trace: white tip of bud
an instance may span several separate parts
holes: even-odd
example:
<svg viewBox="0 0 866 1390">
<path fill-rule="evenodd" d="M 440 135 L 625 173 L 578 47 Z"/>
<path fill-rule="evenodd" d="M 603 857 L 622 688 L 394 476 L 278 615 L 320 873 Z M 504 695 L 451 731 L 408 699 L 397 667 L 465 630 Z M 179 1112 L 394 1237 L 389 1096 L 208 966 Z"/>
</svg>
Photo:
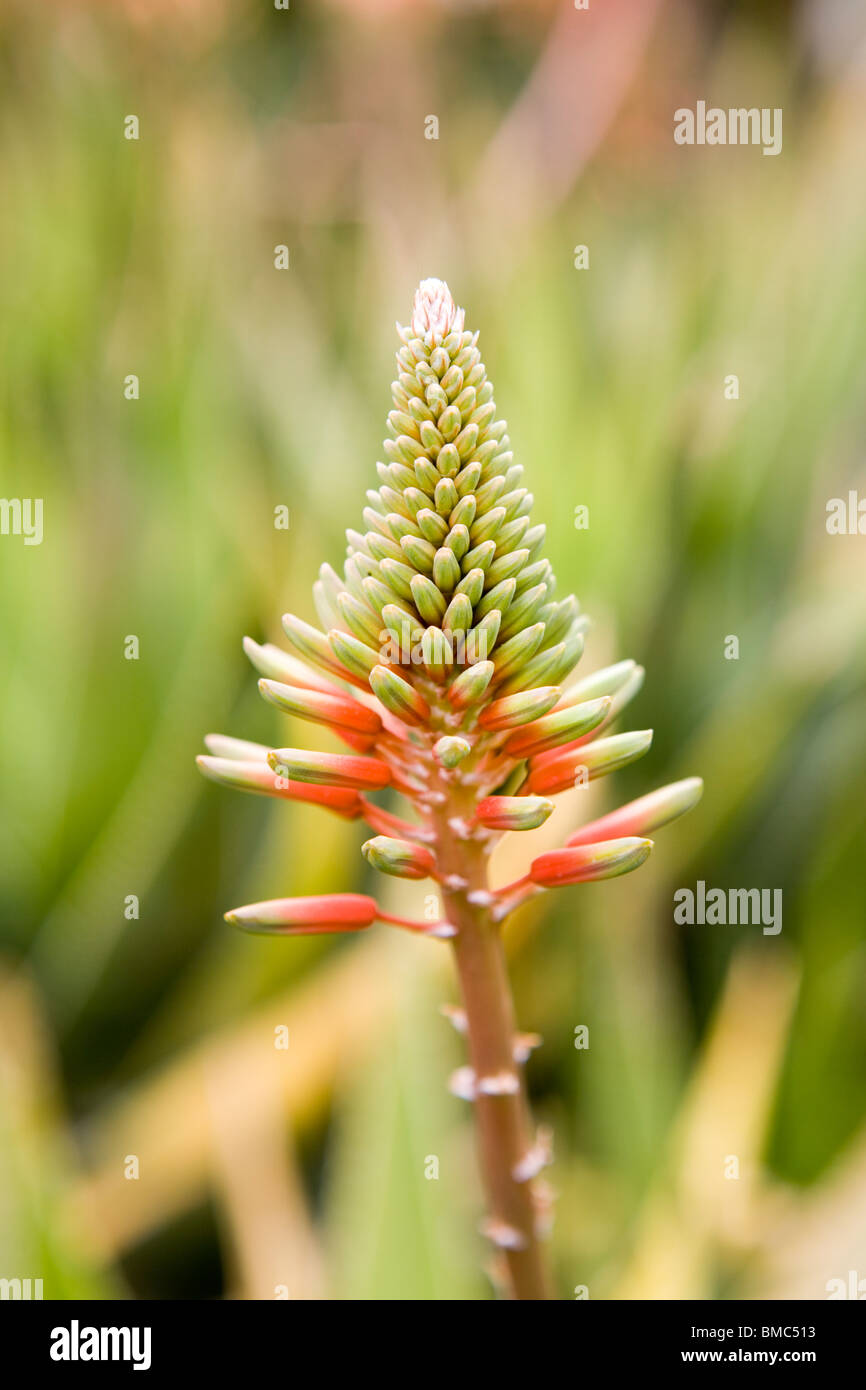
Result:
<svg viewBox="0 0 866 1390">
<path fill-rule="evenodd" d="M 440 344 L 452 332 L 463 332 L 465 312 L 457 307 L 446 283 L 438 278 L 429 278 L 422 281 L 415 293 L 410 330 L 412 336 L 422 339 L 426 345 L 431 347 Z"/>
</svg>

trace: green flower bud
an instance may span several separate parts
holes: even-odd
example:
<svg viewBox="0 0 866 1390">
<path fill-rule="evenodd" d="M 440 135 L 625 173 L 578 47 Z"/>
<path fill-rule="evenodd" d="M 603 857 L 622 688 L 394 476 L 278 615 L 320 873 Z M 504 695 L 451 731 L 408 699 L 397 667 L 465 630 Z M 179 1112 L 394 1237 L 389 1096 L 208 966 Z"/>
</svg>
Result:
<svg viewBox="0 0 866 1390">
<path fill-rule="evenodd" d="M 546 644 L 551 642 L 549 625 L 542 613 L 547 592 L 546 585 L 542 584 L 524 591 L 509 607 L 501 629 L 501 636 L 506 639 L 524 627 L 529 625 L 534 621 L 544 621 Z M 516 587 L 516 580 L 503 581 Z"/>
<path fill-rule="evenodd" d="M 452 478 L 443 476 L 436 485 L 434 496 L 434 500 L 437 512 L 442 516 L 450 519 L 451 514 L 458 505 L 459 501 L 456 487 Z"/>
<path fill-rule="evenodd" d="M 285 614 L 282 620 L 286 635 L 301 656 L 308 662 L 341 679 L 345 679 L 348 673 L 345 667 L 335 655 L 325 635 L 302 620 L 291 614 Z"/>
<path fill-rule="evenodd" d="M 278 776 L 291 780 L 322 786 L 364 790 L 380 788 L 389 784 L 391 773 L 379 758 L 328 753 L 292 748 L 272 750 L 268 755 L 268 764 Z"/>
<path fill-rule="evenodd" d="M 499 610 L 500 615 L 504 615 L 508 610 L 516 592 L 516 581 L 513 577 L 503 581 L 487 591 L 476 605 L 476 616 L 481 618 L 495 609 Z"/>
<path fill-rule="evenodd" d="M 394 839 L 384 836 L 378 836 L 365 842 L 362 846 L 362 854 L 373 867 L 390 875 L 410 879 L 420 879 L 428 877 L 435 872 L 435 858 L 429 849 L 409 841 Z"/>
<path fill-rule="evenodd" d="M 386 558 L 380 561 L 380 571 L 385 581 L 398 597 L 402 599 L 412 600 L 411 581 L 416 572 L 408 565 L 401 560 L 394 560 Z"/>
<path fill-rule="evenodd" d="M 462 523 L 452 525 L 443 543 L 452 551 L 458 561 L 468 552 L 470 541 L 469 531 L 466 525 Z"/>
<path fill-rule="evenodd" d="M 429 625 L 439 623 L 444 615 L 447 606 L 446 601 L 436 584 L 425 575 L 419 574 L 413 577 L 411 585 L 414 602 L 421 619 Z"/>
<path fill-rule="evenodd" d="M 515 797 L 498 795 L 489 797 L 481 801 L 476 809 L 476 817 L 479 823 L 490 829 L 505 831 L 523 831 L 537 828 L 546 821 L 555 808 L 553 802 L 545 798 L 532 796 Z"/>
<path fill-rule="evenodd" d="M 455 480 L 458 493 L 461 498 L 471 495 L 475 489 L 481 476 L 481 464 L 475 460 L 462 469 Z"/>
<path fill-rule="evenodd" d="M 378 645 L 381 622 L 380 618 L 369 604 L 363 604 L 350 594 L 346 592 L 340 594 L 337 601 L 338 609 L 338 617 L 342 618 L 355 636 L 361 641 L 374 646 Z"/>
<path fill-rule="evenodd" d="M 507 751 L 522 758 L 530 757 L 575 740 L 601 725 L 609 711 L 611 703 L 610 697 L 604 696 L 597 699 L 565 707 L 536 720 L 531 726 L 520 730 L 509 739 L 506 745 Z"/>
<path fill-rule="evenodd" d="M 442 621 L 443 629 L 454 632 L 467 631 L 471 628 L 473 617 L 473 607 L 471 601 L 465 593 L 456 593 L 449 604 Z"/>
<path fill-rule="evenodd" d="M 448 525 L 446 520 L 436 511 L 426 507 L 418 513 L 416 520 L 423 537 L 428 542 L 437 547 L 441 544 L 448 532 Z"/>
<path fill-rule="evenodd" d="M 485 575 L 483 569 L 479 567 L 464 571 L 464 575 L 456 589 L 456 594 L 465 594 L 473 606 L 479 602 L 483 593 Z"/>
<path fill-rule="evenodd" d="M 404 489 L 404 498 L 410 514 L 415 520 L 417 525 L 418 513 L 423 509 L 428 508 L 430 499 L 427 493 L 420 488 L 410 485 Z"/>
<path fill-rule="evenodd" d="M 559 686 L 548 686 L 524 691 L 499 698 L 486 707 L 478 720 L 481 725 L 490 730 L 506 730 L 530 724 L 553 708 L 560 696 Z"/>
<path fill-rule="evenodd" d="M 446 478 L 455 478 L 460 471 L 461 461 L 459 452 L 453 443 L 447 443 L 440 451 L 436 460 L 437 469 L 440 476 Z"/>
<path fill-rule="evenodd" d="M 471 745 L 465 738 L 457 736 L 442 736 L 434 746 L 433 753 L 439 763 L 447 769 L 451 770 L 460 764 L 471 751 Z"/>
<path fill-rule="evenodd" d="M 332 630 L 328 635 L 331 647 L 337 658 L 348 671 L 361 680 L 366 682 L 370 671 L 377 661 L 377 656 L 370 646 L 350 634 Z"/>
<path fill-rule="evenodd" d="M 462 497 L 458 502 L 455 488 L 455 500 L 449 515 L 449 525 L 453 528 L 460 526 L 466 528 L 471 532 L 472 523 L 476 514 L 477 506 L 476 498 L 472 494 Z M 467 550 L 469 541 L 469 535 L 467 535 Z"/>
<path fill-rule="evenodd" d="M 483 618 L 480 623 L 476 624 L 471 631 L 471 635 L 473 642 L 473 650 L 485 656 L 492 652 L 498 637 L 499 629 L 501 622 L 501 613 L 495 608 Z"/>
<path fill-rule="evenodd" d="M 477 545 L 486 540 L 492 539 L 505 521 L 506 513 L 504 507 L 493 507 L 476 521 L 471 529 L 470 534 L 473 545 Z"/>
<path fill-rule="evenodd" d="M 372 691 L 386 708 L 405 722 L 413 724 L 423 724 L 429 719 L 430 709 L 423 697 L 405 680 L 392 669 L 381 665 L 375 665 L 370 673 L 369 682 Z"/>
<path fill-rule="evenodd" d="M 414 471 L 419 487 L 432 498 L 441 476 L 435 467 L 426 456 L 416 460 L 414 464 Z"/>
<path fill-rule="evenodd" d="M 625 733 L 598 740 L 565 752 L 556 759 L 530 771 L 529 791 L 549 796 L 577 784 L 579 780 L 593 780 L 627 765 L 643 755 L 652 743 L 652 730 Z"/>
<path fill-rule="evenodd" d="M 513 637 L 499 646 L 494 657 L 497 679 L 504 679 L 519 672 L 536 651 L 543 639 L 545 630 L 543 623 L 538 623 L 519 632 Z"/>
<path fill-rule="evenodd" d="M 495 552 L 495 542 L 488 540 L 471 549 L 464 557 L 462 563 L 462 570 L 464 575 L 474 568 L 479 568 L 485 571 L 485 583 L 486 581 L 486 573 L 492 563 Z"/>
<path fill-rule="evenodd" d="M 446 593 L 452 592 L 461 578 L 459 561 L 451 548 L 443 546 L 435 552 L 433 568 L 433 580 L 438 589 Z"/>
<path fill-rule="evenodd" d="M 483 660 L 469 667 L 458 675 L 451 683 L 448 689 L 448 696 L 451 703 L 456 709 L 464 709 L 478 704 L 484 699 L 495 669 L 492 660 Z"/>
<path fill-rule="evenodd" d="M 406 560 L 417 572 L 428 575 L 432 572 L 435 555 L 435 548 L 430 542 L 419 537 L 407 536 L 402 538 L 400 543 Z"/>
<path fill-rule="evenodd" d="M 489 564 L 486 570 L 486 588 L 491 587 L 504 580 L 517 574 L 526 564 L 529 554 L 528 549 L 519 549 L 512 552 L 500 555 Z"/>
</svg>

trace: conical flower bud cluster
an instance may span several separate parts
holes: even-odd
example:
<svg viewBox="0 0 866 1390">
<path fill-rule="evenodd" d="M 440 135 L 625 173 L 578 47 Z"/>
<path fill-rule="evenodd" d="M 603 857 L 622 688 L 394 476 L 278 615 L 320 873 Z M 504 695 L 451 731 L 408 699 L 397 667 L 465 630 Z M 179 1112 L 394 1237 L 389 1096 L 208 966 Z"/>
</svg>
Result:
<svg viewBox="0 0 866 1390">
<path fill-rule="evenodd" d="M 612 732 L 612 725 L 642 685 L 643 670 L 628 660 L 581 678 L 572 675 L 583 653 L 586 622 L 573 596 L 558 597 L 552 567 L 543 554 L 544 526 L 532 523 L 532 499 L 511 448 L 477 344 L 443 281 L 427 280 L 418 289 L 409 325 L 401 329 L 388 434 L 358 530 L 349 530 L 342 572 L 324 563 L 312 592 L 319 625 L 289 613 L 282 619 L 289 650 L 244 639 L 264 699 L 279 710 L 329 730 L 346 751 L 274 748 L 214 734 L 199 762 L 205 775 L 227 786 L 306 803 L 371 827 L 360 849 L 370 867 L 395 878 L 432 881 L 443 907 L 439 921 L 413 920 L 387 913 L 374 898 L 346 892 L 262 902 L 228 912 L 228 920 L 249 931 L 287 934 L 367 931 L 377 920 L 435 939 L 452 941 L 465 1008 L 448 1014 L 467 1038 L 471 1063 L 452 1077 L 452 1091 L 475 1104 L 483 1174 L 491 1209 L 482 1229 L 498 1250 L 507 1286 L 516 1298 L 547 1298 L 550 1292 L 539 1242 L 549 1223 L 550 1195 L 537 1175 L 550 1158 L 549 1136 L 533 1134 L 521 1068 L 538 1039 L 516 1031 L 499 930 L 501 921 L 528 896 L 545 890 L 618 876 L 640 867 L 654 847 L 648 834 L 692 807 L 702 793 L 699 778 L 688 779 L 641 798 L 573 833 L 563 847 L 536 855 L 525 877 L 493 891 L 486 878 L 489 852 L 504 833 L 535 831 L 551 816 L 556 795 L 627 766 L 650 747 L 651 731 Z"/>
<path fill-rule="evenodd" d="M 402 329 L 383 460 L 378 463 L 379 487 L 368 493 L 362 529 L 348 531 L 348 556 L 341 576 L 325 565 L 313 592 L 327 645 L 317 647 L 325 670 L 333 674 L 335 658 L 348 674 L 369 684 L 386 708 L 406 722 L 434 722 L 445 729 L 451 712 L 476 707 L 509 684 L 516 689 L 562 679 L 580 657 L 582 625 L 572 601 L 556 602 L 553 569 L 543 556 L 544 526 L 531 524 L 532 496 L 522 484 L 522 467 L 514 462 L 504 421 L 497 420 L 493 392 L 474 335 L 464 329 L 462 316 L 442 281 L 425 281 L 418 290 L 410 326 Z M 308 634 L 302 654 L 315 650 Z"/>
<path fill-rule="evenodd" d="M 418 288 L 409 325 L 401 329 L 387 439 L 359 529 L 350 529 L 342 574 L 324 563 L 312 592 L 320 627 L 288 613 L 282 621 L 291 652 L 244 639 L 263 697 L 277 708 L 328 728 L 352 751 L 343 754 L 274 749 L 212 735 L 200 764 L 205 774 L 227 785 L 315 804 L 350 818 L 363 817 L 378 834 L 363 847 L 367 860 L 389 874 L 437 877 L 437 824 L 452 798 L 464 835 L 488 841 L 498 833 L 536 828 L 550 815 L 550 796 L 624 766 L 647 751 L 651 732 L 602 734 L 642 683 L 643 672 L 630 661 L 564 686 L 582 655 L 586 622 L 573 597 L 557 598 L 555 576 L 543 552 L 544 526 L 532 523 L 532 496 L 515 461 L 476 340 L 443 281 L 427 279 Z M 627 806 L 571 837 L 569 845 L 598 850 L 555 863 L 548 854 L 536 861 L 526 881 L 536 887 L 575 882 L 637 867 L 652 845 L 643 835 L 694 804 L 701 792 L 696 778 Z M 369 798 L 386 787 L 408 799 L 415 817 L 405 821 Z M 618 835 L 630 848 L 621 855 L 608 853 Z M 292 907 L 292 931 L 304 931 L 303 920 Z"/>
</svg>

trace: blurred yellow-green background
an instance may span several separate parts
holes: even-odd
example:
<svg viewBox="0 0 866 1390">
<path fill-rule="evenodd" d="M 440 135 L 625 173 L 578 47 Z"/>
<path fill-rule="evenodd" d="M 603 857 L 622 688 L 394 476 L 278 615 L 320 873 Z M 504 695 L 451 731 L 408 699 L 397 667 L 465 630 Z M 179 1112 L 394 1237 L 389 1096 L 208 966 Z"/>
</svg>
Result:
<svg viewBox="0 0 866 1390">
<path fill-rule="evenodd" d="M 865 536 L 827 534 L 826 502 L 866 488 L 866 17 L 858 1 L 592 0 L 586 12 L 565 1 L 319 0 L 279 11 L 267 0 L 7 0 L 0 17 L 0 492 L 44 501 L 43 544 L 0 536 L 3 617 L 0 1025 L 0 1277 L 43 1278 L 45 1298 L 487 1299 L 469 1109 L 445 1089 L 462 1049 L 437 1007 L 456 996 L 446 950 L 379 927 L 357 940 L 266 941 L 233 933 L 225 909 L 269 896 L 372 888 L 357 827 L 312 809 L 233 795 L 198 778 L 192 760 L 211 729 L 282 745 L 307 737 L 260 700 L 239 639 L 278 640 L 283 610 L 314 618 L 309 591 L 321 560 L 338 563 L 376 473 L 397 338 L 419 278 L 445 277 L 479 339 L 564 594 L 573 588 L 595 620 L 581 669 L 633 655 L 648 671 L 628 724 L 656 729 L 650 756 L 586 795 L 598 812 L 680 775 L 704 776 L 704 802 L 666 832 L 641 874 L 539 898 L 508 929 L 520 1021 L 546 1038 L 527 1071 L 536 1113 L 556 1130 L 554 1259 L 561 1298 L 827 1298 L 829 1280 L 866 1277 Z M 675 145 L 672 113 L 697 103 L 784 109 L 783 152 Z M 784 930 L 674 924 L 672 893 L 696 883 L 784 890 Z"/>
</svg>

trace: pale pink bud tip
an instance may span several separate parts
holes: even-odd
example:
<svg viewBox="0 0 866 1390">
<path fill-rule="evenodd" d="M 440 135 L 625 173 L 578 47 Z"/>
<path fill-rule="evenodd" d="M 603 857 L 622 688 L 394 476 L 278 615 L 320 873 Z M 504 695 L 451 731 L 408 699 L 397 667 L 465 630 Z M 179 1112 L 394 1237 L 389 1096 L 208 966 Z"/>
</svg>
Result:
<svg viewBox="0 0 866 1390">
<path fill-rule="evenodd" d="M 436 278 L 429 278 L 422 281 L 415 293 L 410 329 L 412 336 L 422 339 L 428 347 L 438 345 L 452 332 L 463 332 L 464 314 L 455 304 L 446 282 Z"/>
<path fill-rule="evenodd" d="M 290 898 L 265 901 L 237 908 L 225 914 L 226 920 L 249 931 L 269 932 L 286 935 L 324 933 L 358 930 L 370 926 L 378 917 L 378 906 L 372 898 L 362 895 L 347 893 L 301 898 Z"/>
</svg>

